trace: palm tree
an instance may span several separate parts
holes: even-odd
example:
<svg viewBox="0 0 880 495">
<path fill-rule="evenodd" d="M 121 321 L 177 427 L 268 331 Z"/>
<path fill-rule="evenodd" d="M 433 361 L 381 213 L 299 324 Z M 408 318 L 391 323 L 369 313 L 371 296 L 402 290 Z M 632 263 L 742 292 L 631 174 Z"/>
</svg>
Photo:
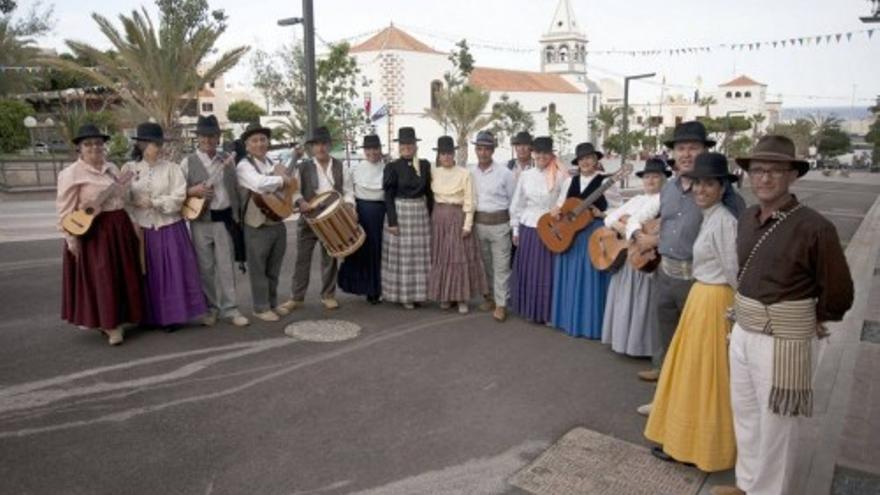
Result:
<svg viewBox="0 0 880 495">
<path fill-rule="evenodd" d="M 76 58 L 87 58 L 96 62 L 94 68 L 86 68 L 73 62 L 56 58 L 39 60 L 43 64 L 80 73 L 94 80 L 97 84 L 116 89 L 126 105 L 156 121 L 173 137 L 179 134 L 178 119 L 185 106 L 192 100 L 199 89 L 233 67 L 247 51 L 248 47 L 238 47 L 223 53 L 214 63 L 207 63 L 206 59 L 214 50 L 214 46 L 222 31 L 211 26 L 201 26 L 188 35 L 181 30 L 170 30 L 170 34 L 161 36 L 144 8 L 141 12 L 133 11 L 131 17 L 119 16 L 123 28 L 121 32 L 106 18 L 96 13 L 92 15 L 100 30 L 113 46 L 115 58 L 97 48 L 81 42 L 65 40 Z"/>
<path fill-rule="evenodd" d="M 708 119 L 710 116 L 710 107 L 718 103 L 717 99 L 713 96 L 709 96 L 700 98 L 698 103 L 700 107 L 705 107 L 705 111 L 706 111 L 705 115 Z"/>
<path fill-rule="evenodd" d="M 757 141 L 758 137 L 760 137 L 760 124 L 766 120 L 766 116 L 762 114 L 758 113 L 751 116 L 748 119 L 752 126 L 753 132 L 753 140 Z"/>
<path fill-rule="evenodd" d="M 608 139 L 611 133 L 618 123 L 622 109 L 605 105 L 601 105 L 595 117 L 595 119 L 599 127 L 602 139 L 602 145 Z"/>
<path fill-rule="evenodd" d="M 20 67 L 25 65 L 36 56 L 37 52 L 33 38 L 22 35 L 11 23 L 11 16 L 1 16 L 0 21 L 0 66 Z M 0 78 L 0 96 L 10 93 L 24 91 L 29 88 L 32 80 L 29 72 L 17 69 L 3 72 Z"/>
<path fill-rule="evenodd" d="M 467 138 L 476 131 L 485 127 L 492 122 L 492 115 L 484 115 L 490 97 L 489 92 L 467 85 L 451 90 L 447 89 L 437 93 L 437 107 L 425 109 L 425 115 L 442 125 L 451 127 L 459 144 L 456 160 L 460 165 L 467 162 L 468 153 Z"/>
<path fill-rule="evenodd" d="M 839 129 L 842 123 L 841 119 L 834 115 L 825 115 L 816 113 L 808 116 L 807 122 L 809 123 L 810 129 L 810 144 L 814 145 L 818 145 L 818 143 L 827 132 L 831 130 Z"/>
<path fill-rule="evenodd" d="M 277 126 L 273 128 L 273 137 L 278 140 L 291 140 L 295 141 L 303 137 L 304 135 L 303 127 L 299 120 L 294 118 L 293 116 L 289 116 Z"/>
</svg>

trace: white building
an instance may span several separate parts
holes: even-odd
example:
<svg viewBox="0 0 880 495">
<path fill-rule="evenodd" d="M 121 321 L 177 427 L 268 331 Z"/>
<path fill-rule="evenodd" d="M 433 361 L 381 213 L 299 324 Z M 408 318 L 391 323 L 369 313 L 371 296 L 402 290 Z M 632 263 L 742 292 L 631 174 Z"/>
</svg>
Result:
<svg viewBox="0 0 880 495">
<path fill-rule="evenodd" d="M 491 112 L 492 105 L 507 95 L 532 114 L 535 122 L 534 135 L 548 134 L 548 116 L 555 112 L 562 116 L 571 137 L 569 143 L 560 147 L 561 153 L 570 152 L 577 143 L 589 139 L 590 110 L 597 110 L 600 99 L 600 88 L 586 77 L 586 37 L 577 24 L 568 1 L 560 0 L 548 30 L 538 42 L 541 48 L 540 71 L 525 71 L 475 66 L 470 78 L 470 84 L 491 93 L 486 112 Z M 363 95 L 371 100 L 373 112 L 386 104 L 390 115 L 376 122 L 377 131 L 386 143 L 395 137 L 398 128 L 406 126 L 414 127 L 423 144 L 423 149 L 430 149 L 440 135 L 451 132 L 425 115 L 425 110 L 436 104 L 431 98 L 443 85 L 443 74 L 453 69 L 446 53 L 432 48 L 392 24 L 374 36 L 352 47 L 351 51 L 364 75 L 371 83 Z M 499 143 L 499 157 L 503 156 L 508 143 Z"/>
</svg>

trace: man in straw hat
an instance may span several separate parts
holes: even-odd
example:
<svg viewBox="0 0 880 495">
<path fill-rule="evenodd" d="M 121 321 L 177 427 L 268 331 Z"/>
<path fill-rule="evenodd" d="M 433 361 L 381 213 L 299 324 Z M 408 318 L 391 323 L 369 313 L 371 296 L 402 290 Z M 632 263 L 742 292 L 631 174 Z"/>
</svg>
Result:
<svg viewBox="0 0 880 495">
<path fill-rule="evenodd" d="M 185 156 L 180 165 L 187 180 L 187 196 L 205 197 L 209 203 L 199 216 L 190 222 L 190 230 L 197 257 L 203 290 L 209 305 L 209 312 L 203 321 L 206 325 L 213 325 L 218 317 L 228 319 L 234 326 L 246 326 L 250 321 L 239 312 L 236 302 L 233 235 L 237 235 L 239 206 L 237 191 L 237 180 L 232 155 L 217 153 L 221 132 L 216 116 L 198 116 L 196 128 L 198 146 L 196 151 Z"/>
<path fill-rule="evenodd" d="M 692 273 L 693 247 L 703 219 L 702 211 L 695 202 L 692 192 L 692 181 L 683 175 L 693 170 L 696 157 L 716 144 L 714 140 L 708 138 L 705 126 L 699 121 L 689 121 L 677 125 L 672 138 L 664 143 L 673 152 L 678 176 L 665 184 L 661 192 L 661 224 L 659 237 L 638 230 L 633 235 L 642 250 L 656 246 L 661 256 L 661 265 L 657 273 L 657 308 L 660 339 L 653 360 L 654 369 L 640 372 L 638 377 L 647 381 L 657 381 L 665 354 L 671 342 L 694 278 Z M 734 212 L 734 216 L 745 209 L 745 201 L 731 188 L 727 188 L 721 201 Z M 639 414 L 647 415 L 650 411 L 650 404 L 639 407 Z"/>
<path fill-rule="evenodd" d="M 736 323 L 731 334 L 729 347 L 731 394 L 737 447 L 736 486 L 713 487 L 712 495 L 748 495 L 802 493 L 791 481 L 793 450 L 803 419 L 812 413 L 812 375 L 817 359 L 817 339 L 827 335 L 823 322 L 841 320 L 853 304 L 853 282 L 835 227 L 822 215 L 800 203 L 790 191 L 791 185 L 810 170 L 807 162 L 796 158 L 794 143 L 785 136 L 767 135 L 758 142 L 750 155 L 735 160 L 748 175 L 751 187 L 759 203 L 744 212 L 738 224 L 737 249 L 739 264 L 739 281 L 734 308 Z"/>
</svg>

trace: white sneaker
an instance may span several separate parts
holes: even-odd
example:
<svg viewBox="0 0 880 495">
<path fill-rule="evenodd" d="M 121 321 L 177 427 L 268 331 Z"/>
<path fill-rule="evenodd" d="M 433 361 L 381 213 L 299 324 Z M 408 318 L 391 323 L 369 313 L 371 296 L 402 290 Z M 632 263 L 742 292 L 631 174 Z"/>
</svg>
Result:
<svg viewBox="0 0 880 495">
<path fill-rule="evenodd" d="M 470 311 L 469 310 L 467 303 L 462 302 L 458 302 L 458 312 L 461 314 L 466 314 Z"/>
<path fill-rule="evenodd" d="M 278 316 L 287 316 L 290 312 L 290 310 L 282 306 L 276 306 L 276 307 L 272 309 Z"/>
<path fill-rule="evenodd" d="M 414 303 L 403 303 L 402 305 L 404 309 L 410 310 L 415 309 L 415 307 Z"/>
<path fill-rule="evenodd" d="M 449 302 L 440 302 L 439 307 L 443 310 L 447 310 L 451 308 L 451 303 Z"/>
<path fill-rule="evenodd" d="M 230 317 L 229 321 L 233 326 L 241 327 L 248 326 L 250 322 L 247 318 L 240 314 Z"/>
<path fill-rule="evenodd" d="M 278 306 L 278 309 L 283 309 L 289 313 L 298 308 L 304 305 L 304 301 L 298 301 L 291 299 L 289 299 Z"/>
<path fill-rule="evenodd" d="M 212 327 L 216 324 L 217 320 L 217 315 L 213 312 L 209 312 L 204 316 L 202 317 L 201 322 L 202 326 Z"/>
<path fill-rule="evenodd" d="M 261 320 L 271 322 L 279 321 L 280 317 L 276 313 L 271 310 L 267 310 L 267 311 L 259 313 L 254 313 L 254 316 Z"/>
<path fill-rule="evenodd" d="M 637 410 L 638 414 L 639 414 L 646 417 L 650 415 L 652 407 L 652 403 L 650 403 L 638 407 Z"/>
<path fill-rule="evenodd" d="M 124 339 L 124 331 L 120 328 L 115 328 L 110 330 L 106 330 L 105 333 L 108 337 L 108 341 L 109 345 L 114 346 L 118 345 L 122 343 Z"/>
</svg>

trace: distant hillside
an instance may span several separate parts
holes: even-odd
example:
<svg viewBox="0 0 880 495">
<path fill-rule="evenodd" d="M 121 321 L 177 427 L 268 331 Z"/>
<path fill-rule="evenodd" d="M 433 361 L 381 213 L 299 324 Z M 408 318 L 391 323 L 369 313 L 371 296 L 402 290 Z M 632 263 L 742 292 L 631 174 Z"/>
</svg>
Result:
<svg viewBox="0 0 880 495">
<path fill-rule="evenodd" d="M 832 115 L 844 120 L 861 120 L 870 118 L 871 114 L 868 110 L 868 105 L 851 107 L 847 106 L 843 107 L 783 107 L 781 110 L 781 120 L 786 121 L 801 118 L 806 118 L 811 115 L 816 114 L 825 116 Z"/>
</svg>

